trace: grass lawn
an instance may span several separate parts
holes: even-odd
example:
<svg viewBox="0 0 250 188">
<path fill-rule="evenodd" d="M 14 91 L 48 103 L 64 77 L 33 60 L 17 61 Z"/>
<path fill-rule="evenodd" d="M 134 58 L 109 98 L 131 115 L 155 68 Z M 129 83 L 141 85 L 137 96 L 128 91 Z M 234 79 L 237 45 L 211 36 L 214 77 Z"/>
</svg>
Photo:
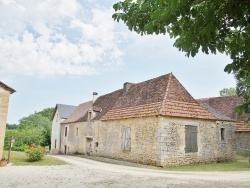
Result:
<svg viewBox="0 0 250 188">
<path fill-rule="evenodd" d="M 250 171 L 250 168 L 249 157 L 243 156 L 237 156 L 235 162 L 214 163 L 210 164 L 200 164 L 184 166 L 172 167 L 167 167 L 163 168 L 163 170 L 178 171 Z"/>
<path fill-rule="evenodd" d="M 10 158 L 10 163 L 13 163 L 14 166 L 38 166 L 55 165 L 63 165 L 68 164 L 60 160 L 50 156 L 45 155 L 43 159 L 39 161 L 31 162 L 27 161 L 26 154 L 23 152 L 11 151 Z M 8 151 L 4 151 L 4 155 L 8 156 Z"/>
</svg>

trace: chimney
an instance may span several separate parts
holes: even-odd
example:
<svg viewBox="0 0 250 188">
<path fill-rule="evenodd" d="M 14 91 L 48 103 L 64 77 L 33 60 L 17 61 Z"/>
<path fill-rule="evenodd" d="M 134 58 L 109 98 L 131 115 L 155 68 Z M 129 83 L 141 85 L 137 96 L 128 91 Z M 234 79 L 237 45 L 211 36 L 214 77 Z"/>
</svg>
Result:
<svg viewBox="0 0 250 188">
<path fill-rule="evenodd" d="M 129 91 L 130 87 L 134 84 L 132 83 L 126 82 L 125 84 L 124 82 L 123 89 L 123 93 L 125 94 Z"/>
<path fill-rule="evenodd" d="M 98 97 L 98 93 L 97 92 L 93 92 L 93 102 L 95 102 L 95 101 Z"/>
</svg>

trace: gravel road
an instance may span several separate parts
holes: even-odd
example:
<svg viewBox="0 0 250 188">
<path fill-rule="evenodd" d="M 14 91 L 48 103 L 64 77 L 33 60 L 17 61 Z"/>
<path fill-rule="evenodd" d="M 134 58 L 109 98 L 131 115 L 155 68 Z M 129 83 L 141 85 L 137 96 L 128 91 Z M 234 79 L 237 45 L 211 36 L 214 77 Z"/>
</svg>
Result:
<svg viewBox="0 0 250 188">
<path fill-rule="evenodd" d="M 207 187 L 211 188 L 238 187 L 236 188 L 250 187 L 250 171 L 242 172 L 173 172 L 160 170 L 156 169 L 135 167 L 111 164 L 79 157 L 67 156 L 53 156 L 68 163 L 68 165 L 52 166 L 9 166 L 4 168 L 0 168 L 0 188 L 34 188 L 32 187 L 47 188 L 64 188 L 85 187 L 83 188 L 95 187 L 100 188 L 109 187 L 128 188 L 126 187 L 137 188 L 143 187 L 150 188 L 180 188 Z"/>
</svg>

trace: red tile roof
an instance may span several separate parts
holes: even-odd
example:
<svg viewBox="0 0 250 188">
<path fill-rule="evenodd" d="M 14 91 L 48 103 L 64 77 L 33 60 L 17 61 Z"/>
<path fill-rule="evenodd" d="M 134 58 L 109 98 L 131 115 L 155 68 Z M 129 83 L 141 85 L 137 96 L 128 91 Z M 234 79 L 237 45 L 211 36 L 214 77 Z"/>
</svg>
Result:
<svg viewBox="0 0 250 188">
<path fill-rule="evenodd" d="M 140 117 L 160 115 L 175 117 L 183 117 L 201 119 L 205 119 L 216 120 L 217 118 L 198 103 L 186 90 L 179 82 L 172 73 L 171 73 L 137 84 L 133 84 L 130 88 L 127 93 L 123 93 L 117 100 L 114 105 L 100 120 L 110 120 L 128 118 Z"/>
<path fill-rule="evenodd" d="M 216 110 L 220 113 L 224 115 L 229 117 L 235 121 L 236 121 L 235 126 L 235 130 L 238 131 L 250 131 L 250 124 L 245 124 L 243 120 L 245 116 L 241 117 L 240 118 L 234 110 L 235 107 L 243 103 L 244 99 L 242 97 L 234 96 L 225 96 L 223 97 L 216 97 L 212 98 L 198 99 L 198 101 L 202 101 L 202 102 L 207 104 Z"/>
</svg>

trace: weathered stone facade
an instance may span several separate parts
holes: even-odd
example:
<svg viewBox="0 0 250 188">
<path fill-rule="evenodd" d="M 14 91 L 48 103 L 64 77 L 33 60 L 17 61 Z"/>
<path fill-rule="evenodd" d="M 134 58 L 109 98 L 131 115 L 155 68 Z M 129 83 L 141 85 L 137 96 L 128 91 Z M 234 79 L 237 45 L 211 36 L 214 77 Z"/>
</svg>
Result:
<svg viewBox="0 0 250 188">
<path fill-rule="evenodd" d="M 16 92 L 13 89 L 8 87 L 4 84 L 0 82 L 0 158 L 2 157 L 3 153 L 4 140 L 6 127 L 7 115 L 8 111 L 9 99 L 11 93 Z"/>
<path fill-rule="evenodd" d="M 250 151 L 250 132 L 246 131 L 248 132 L 235 132 L 236 142 L 236 152 L 240 154 L 249 153 Z"/>
<path fill-rule="evenodd" d="M 64 135 L 62 141 L 64 146 L 61 152 L 68 154 L 78 153 L 95 155 L 139 163 L 160 166 L 174 166 L 185 165 L 195 163 L 207 163 L 212 162 L 234 160 L 235 152 L 235 140 L 233 123 L 226 123 L 202 120 L 193 120 L 181 118 L 156 117 L 136 118 L 107 121 L 83 122 L 73 123 L 66 125 L 62 125 L 62 131 Z M 198 152 L 190 153 L 185 153 L 185 125 L 193 125 L 198 127 Z M 131 139 L 131 151 L 122 151 L 122 127 L 130 127 Z M 221 127 L 225 130 L 223 141 L 221 138 Z M 68 134 L 65 137 L 65 127 L 67 127 Z M 78 136 L 76 132 L 78 128 Z"/>
<path fill-rule="evenodd" d="M 214 122 L 202 120 L 195 120 L 175 118 L 167 118 L 163 117 L 159 119 L 160 127 L 158 135 L 159 139 L 159 148 L 158 152 L 160 166 L 174 166 L 185 165 L 195 163 L 204 163 L 220 161 L 234 160 L 235 154 L 235 144 L 234 128 L 233 123 L 228 123 Z M 198 152 L 185 153 L 185 125 L 192 125 L 197 126 L 198 134 L 197 132 L 198 141 L 197 139 L 198 148 Z M 221 128 L 224 128 L 225 131 L 224 136 L 224 140 L 221 139 Z"/>
</svg>

